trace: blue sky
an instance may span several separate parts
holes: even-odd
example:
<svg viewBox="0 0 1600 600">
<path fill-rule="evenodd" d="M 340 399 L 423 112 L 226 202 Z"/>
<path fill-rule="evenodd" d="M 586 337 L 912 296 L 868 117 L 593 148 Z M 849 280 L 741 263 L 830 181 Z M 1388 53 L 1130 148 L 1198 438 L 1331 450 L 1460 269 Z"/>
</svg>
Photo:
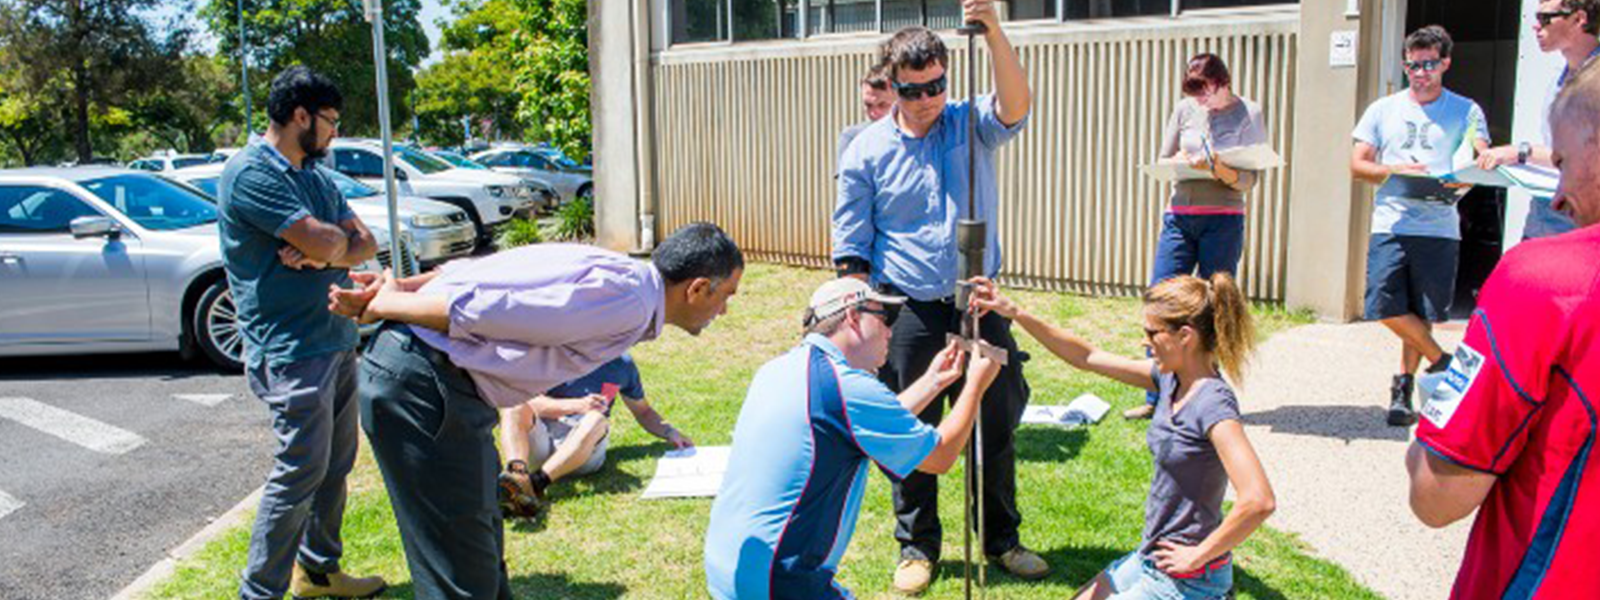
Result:
<svg viewBox="0 0 1600 600">
<path fill-rule="evenodd" d="M 203 26 L 193 16 L 201 2 L 206 0 L 170 0 L 162 3 L 154 12 L 156 19 L 163 21 L 174 16 L 180 16 L 185 19 L 194 21 L 195 29 L 201 33 L 200 44 L 208 51 L 214 52 L 216 48 L 216 41 L 210 37 Z M 422 0 L 421 20 L 431 44 L 436 47 L 440 36 L 440 30 L 434 21 L 451 16 L 448 8 L 444 6 L 440 0 Z M 423 67 L 435 62 L 442 56 L 436 49 L 423 62 Z"/>
</svg>

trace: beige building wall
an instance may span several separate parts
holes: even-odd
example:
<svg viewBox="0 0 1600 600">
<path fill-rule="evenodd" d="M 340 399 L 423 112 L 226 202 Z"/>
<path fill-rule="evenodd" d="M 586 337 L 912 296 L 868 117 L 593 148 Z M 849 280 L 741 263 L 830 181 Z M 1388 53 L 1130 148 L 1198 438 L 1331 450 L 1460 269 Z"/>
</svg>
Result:
<svg viewBox="0 0 1600 600">
<path fill-rule="evenodd" d="M 1145 285 L 1170 188 L 1141 175 L 1136 167 L 1155 158 L 1161 126 L 1179 97 L 1178 85 L 1186 57 L 1201 50 L 1219 52 L 1234 70 L 1236 91 L 1263 104 L 1273 144 L 1291 165 L 1268 173 L 1251 196 L 1241 280 L 1252 297 L 1314 309 L 1326 318 L 1346 319 L 1358 312 L 1366 207 L 1346 171 L 1349 133 L 1370 84 L 1359 81 L 1363 68 L 1333 68 L 1328 63 L 1330 33 L 1363 26 L 1342 0 L 1160 17 L 1074 22 L 1007 23 L 1037 96 L 1029 128 L 1000 153 L 1002 232 L 1008 284 L 1096 294 L 1134 294 Z M 802 40 L 664 47 L 664 25 L 637 15 L 650 0 L 633 0 L 633 22 L 651 32 L 647 69 L 634 51 L 630 84 L 596 74 L 597 188 L 602 241 L 621 250 L 639 246 L 639 214 L 654 216 L 656 240 L 688 221 L 709 219 L 727 228 L 754 259 L 813 266 L 827 266 L 837 131 L 861 118 L 854 86 L 881 34 L 829 35 Z M 965 90 L 964 40 L 951 37 L 953 99 Z M 622 157 L 607 147 L 620 137 L 632 145 Z M 597 0 L 596 14 L 627 0 Z M 626 102 L 607 102 L 616 93 L 636 94 Z M 608 112 L 625 103 L 633 113 Z M 626 127 L 627 136 L 600 135 Z M 633 219 L 603 217 L 632 211 Z M 612 23 L 590 24 L 609 32 Z M 1361 43 L 1363 65 L 1370 50 Z"/>
</svg>

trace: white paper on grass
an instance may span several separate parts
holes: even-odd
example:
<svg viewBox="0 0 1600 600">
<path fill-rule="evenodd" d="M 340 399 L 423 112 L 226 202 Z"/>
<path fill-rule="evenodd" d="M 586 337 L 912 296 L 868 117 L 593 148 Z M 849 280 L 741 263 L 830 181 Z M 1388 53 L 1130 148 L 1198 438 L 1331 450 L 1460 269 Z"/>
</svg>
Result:
<svg viewBox="0 0 1600 600">
<path fill-rule="evenodd" d="M 1280 167 L 1286 163 L 1271 147 L 1264 144 L 1255 145 L 1226 149 L 1217 153 L 1217 159 L 1235 169 L 1258 171 Z M 1156 180 L 1166 182 L 1212 179 L 1210 171 L 1190 168 L 1186 161 L 1174 158 L 1159 159 L 1155 164 L 1140 166 L 1141 173 Z"/>
<path fill-rule="evenodd" d="M 1031 405 L 1026 408 L 1022 418 L 1022 423 L 1071 426 L 1098 423 L 1110 409 L 1110 405 L 1093 394 L 1083 394 L 1065 406 L 1049 406 Z"/>
<path fill-rule="evenodd" d="M 642 497 L 648 499 L 683 497 L 714 497 L 720 488 L 731 454 L 731 446 L 709 446 L 670 451 L 658 460 L 656 472 L 644 491 Z"/>
</svg>

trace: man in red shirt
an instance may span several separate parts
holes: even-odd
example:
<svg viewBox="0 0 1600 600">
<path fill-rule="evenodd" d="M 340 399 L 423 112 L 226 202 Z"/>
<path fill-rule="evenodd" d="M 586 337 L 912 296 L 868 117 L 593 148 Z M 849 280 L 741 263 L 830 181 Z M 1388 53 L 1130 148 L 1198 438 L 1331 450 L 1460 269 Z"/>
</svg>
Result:
<svg viewBox="0 0 1600 600">
<path fill-rule="evenodd" d="M 1424 524 L 1440 528 L 1479 510 L 1451 598 L 1458 600 L 1488 598 L 1600 600 L 1600 580 L 1594 561 L 1600 554 L 1600 456 L 1595 456 L 1596 437 L 1600 432 L 1600 225 L 1600 100 L 1600 69 L 1590 65 L 1562 92 L 1551 109 L 1554 161 L 1562 176 L 1552 207 L 1574 218 L 1580 229 L 1566 234 L 1524 243 L 1505 256 L 1481 292 L 1479 306 L 1447 372 L 1425 377 L 1420 386 L 1425 397 L 1416 439 L 1407 455 L 1412 510 Z"/>
</svg>

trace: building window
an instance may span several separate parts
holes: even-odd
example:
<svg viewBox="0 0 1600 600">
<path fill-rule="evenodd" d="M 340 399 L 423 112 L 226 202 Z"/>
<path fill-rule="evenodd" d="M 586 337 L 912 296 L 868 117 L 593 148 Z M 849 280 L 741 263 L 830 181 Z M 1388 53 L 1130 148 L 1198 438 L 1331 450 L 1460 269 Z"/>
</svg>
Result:
<svg viewBox="0 0 1600 600">
<path fill-rule="evenodd" d="M 807 0 L 807 35 L 815 35 L 827 33 L 842 33 L 872 31 L 877 31 L 877 2 L 873 0 Z"/>
<path fill-rule="evenodd" d="M 728 4 L 727 0 L 670 0 L 670 21 L 672 28 L 671 40 L 673 44 L 721 41 L 727 41 L 729 26 Z"/>
<path fill-rule="evenodd" d="M 1182 9 L 1187 10 L 1265 5 L 1280 4 L 1299 4 L 1298 0 L 1182 0 Z"/>
</svg>

